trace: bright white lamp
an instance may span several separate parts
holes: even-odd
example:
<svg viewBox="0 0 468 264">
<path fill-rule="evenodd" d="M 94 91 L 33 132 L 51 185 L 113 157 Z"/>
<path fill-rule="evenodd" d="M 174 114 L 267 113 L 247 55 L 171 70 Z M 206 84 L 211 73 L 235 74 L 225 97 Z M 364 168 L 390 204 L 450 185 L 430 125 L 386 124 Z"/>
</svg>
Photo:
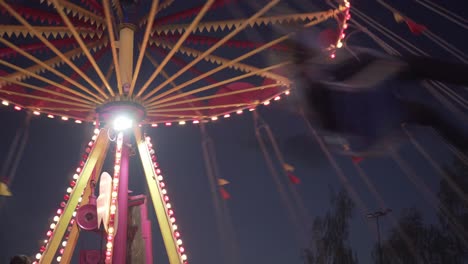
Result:
<svg viewBox="0 0 468 264">
<path fill-rule="evenodd" d="M 122 131 L 132 127 L 133 123 L 133 120 L 125 116 L 119 116 L 115 118 L 113 122 L 113 126 L 116 131 Z"/>
</svg>

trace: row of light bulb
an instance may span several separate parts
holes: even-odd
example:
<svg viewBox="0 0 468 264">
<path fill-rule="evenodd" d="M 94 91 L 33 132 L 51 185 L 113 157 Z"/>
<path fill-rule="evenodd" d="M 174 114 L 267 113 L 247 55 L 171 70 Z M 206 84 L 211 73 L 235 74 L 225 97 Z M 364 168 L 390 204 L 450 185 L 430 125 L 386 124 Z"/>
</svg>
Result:
<svg viewBox="0 0 468 264">
<path fill-rule="evenodd" d="M 185 249 L 181 237 L 180 231 L 178 231 L 178 227 L 176 224 L 176 220 L 174 214 L 175 214 L 170 201 L 162 173 L 157 162 L 157 158 L 151 142 L 151 138 L 149 136 L 145 136 L 145 141 L 149 151 L 153 165 L 154 170 L 156 177 L 156 182 L 159 190 L 162 195 L 163 201 L 165 205 L 167 218 L 170 222 L 172 229 L 172 234 L 177 246 L 180 259 L 183 261 L 183 264 L 187 264 L 187 256 L 185 253 Z"/>
<path fill-rule="evenodd" d="M 14 110 L 20 111 L 26 109 L 18 105 L 14 105 Z M 32 114 L 36 116 L 40 116 L 42 113 L 38 110 L 34 110 L 33 109 Z M 10 102 L 6 100 L 2 100 L 1 104 L 5 106 L 9 106 L 10 104 Z M 57 117 L 51 114 L 44 113 L 48 118 L 53 119 Z M 66 116 L 61 116 L 60 119 L 64 121 L 66 121 L 70 120 L 70 118 Z M 83 123 L 83 121 L 78 119 L 75 119 L 74 122 L 79 124 Z"/>
<path fill-rule="evenodd" d="M 57 224 L 60 220 L 60 218 L 67 204 L 71 194 L 74 190 L 77 181 L 81 175 L 82 170 L 88 158 L 88 156 L 95 142 L 100 131 L 99 129 L 95 129 L 94 134 L 88 144 L 85 150 L 85 154 L 83 155 L 82 160 L 79 165 L 76 169 L 69 186 L 66 190 L 66 194 L 64 196 L 64 200 L 60 203 L 60 207 L 57 209 L 56 214 L 53 218 L 53 222 L 50 224 L 49 229 L 46 234 L 47 238 L 44 240 L 44 244 L 40 248 L 39 252 L 35 256 L 36 260 L 32 264 L 38 264 L 38 262 L 42 257 L 43 252 L 45 251 L 52 236 Z M 62 248 L 59 251 L 59 255 L 56 259 L 59 263 L 61 260 L 61 256 L 65 249 L 67 243 L 68 237 L 68 233 L 70 232 L 75 220 L 76 212 L 79 206 L 79 203 L 74 212 L 68 228 L 61 245 Z M 78 201 L 80 204 L 82 199 L 80 196 Z"/>
<path fill-rule="evenodd" d="M 345 31 L 348 27 L 348 21 L 351 18 L 350 11 L 351 4 L 350 4 L 349 0 L 343 0 L 344 5 L 344 9 L 343 13 L 344 17 L 342 21 L 342 25 L 340 25 L 340 30 L 338 39 L 336 43 L 333 48 L 333 50 L 330 56 L 333 60 L 336 56 L 336 48 L 338 48 L 338 49 L 342 48 L 344 44 L 343 43 L 345 36 L 346 36 Z"/>
<path fill-rule="evenodd" d="M 218 116 L 213 116 L 208 119 L 202 120 L 191 120 L 192 124 L 198 124 L 201 122 L 206 123 L 210 121 L 218 121 L 221 116 L 224 118 L 230 118 L 234 113 L 238 115 L 243 114 L 246 109 L 250 112 L 255 111 L 255 107 L 251 107 L 249 108 L 236 110 L 236 111 L 232 113 L 228 113 Z M 261 103 L 265 106 L 271 105 L 271 101 L 279 101 L 281 98 L 280 94 L 275 96 Z M 186 125 L 188 121 L 184 120 L 178 122 L 165 122 L 164 125 L 167 126 L 171 126 L 175 123 L 179 125 Z M 290 94 L 290 90 L 283 91 L 286 96 Z M 151 123 L 151 127 L 158 127 L 158 123 L 153 123 L 152 125 Z"/>
<path fill-rule="evenodd" d="M 107 232 L 107 237 L 105 259 L 105 263 L 112 263 L 112 258 L 114 241 L 115 237 L 115 220 L 117 207 L 117 203 L 119 182 L 121 162 L 123 141 L 123 132 L 119 132 L 117 136 L 117 142 L 114 166 L 114 174 L 112 182 L 111 202 L 109 210 L 109 220 Z"/>
</svg>

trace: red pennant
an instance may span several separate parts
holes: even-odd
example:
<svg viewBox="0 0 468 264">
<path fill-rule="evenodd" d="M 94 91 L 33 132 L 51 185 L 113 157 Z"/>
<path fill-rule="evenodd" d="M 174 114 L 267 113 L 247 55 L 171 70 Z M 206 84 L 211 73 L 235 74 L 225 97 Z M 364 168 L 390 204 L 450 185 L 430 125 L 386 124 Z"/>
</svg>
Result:
<svg viewBox="0 0 468 264">
<path fill-rule="evenodd" d="M 352 156 L 351 158 L 353 162 L 353 163 L 358 164 L 364 160 L 364 158 L 356 156 Z"/>
<path fill-rule="evenodd" d="M 427 27 L 423 25 L 419 24 L 415 22 L 410 19 L 406 19 L 406 23 L 409 29 L 414 35 L 418 35 L 422 34 L 426 29 L 427 31 Z"/>
<path fill-rule="evenodd" d="M 301 181 L 298 177 L 291 173 L 288 173 L 288 177 L 291 183 L 295 184 L 299 184 Z"/>
<path fill-rule="evenodd" d="M 230 198 L 230 194 L 224 189 L 226 188 L 220 187 L 219 192 L 220 190 L 221 197 L 225 200 L 231 199 Z"/>
</svg>

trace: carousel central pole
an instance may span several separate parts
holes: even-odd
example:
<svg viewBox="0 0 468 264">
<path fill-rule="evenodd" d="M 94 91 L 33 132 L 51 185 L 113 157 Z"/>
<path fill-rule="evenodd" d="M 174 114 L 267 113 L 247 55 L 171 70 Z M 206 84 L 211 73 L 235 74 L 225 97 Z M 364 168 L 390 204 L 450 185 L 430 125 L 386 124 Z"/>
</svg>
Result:
<svg viewBox="0 0 468 264">
<path fill-rule="evenodd" d="M 128 191 L 129 163 L 130 149 L 128 145 L 131 131 L 126 131 L 128 132 L 124 134 L 123 138 L 120 169 L 119 183 L 118 198 L 118 211 L 117 215 L 118 219 L 117 223 L 118 227 L 117 232 L 115 236 L 113 255 L 113 264 L 125 264 L 127 256 L 127 242 L 128 198 Z"/>
<path fill-rule="evenodd" d="M 131 130 L 124 132 L 121 160 L 119 181 L 118 202 L 118 229 L 116 234 L 114 243 L 113 264 L 125 264 L 127 255 L 127 237 L 128 203 L 128 186 L 129 164 L 129 157 L 130 151 L 128 146 L 130 139 Z M 134 27 L 129 24 L 122 24 L 120 28 L 119 49 L 119 56 L 120 72 L 122 79 L 121 85 L 123 86 L 125 92 L 128 89 L 132 79 L 133 69 Z"/>
</svg>

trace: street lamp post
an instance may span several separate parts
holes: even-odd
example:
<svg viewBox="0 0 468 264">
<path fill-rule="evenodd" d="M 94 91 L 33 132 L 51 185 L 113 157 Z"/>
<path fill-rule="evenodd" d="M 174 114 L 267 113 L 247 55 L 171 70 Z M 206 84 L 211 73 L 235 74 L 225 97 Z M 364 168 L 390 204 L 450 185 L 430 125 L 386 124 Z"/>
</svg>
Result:
<svg viewBox="0 0 468 264">
<path fill-rule="evenodd" d="M 376 220 L 377 231 L 378 241 L 378 248 L 379 260 L 379 264 L 383 264 L 382 250 L 381 245 L 381 240 L 380 229 L 379 218 L 384 216 L 391 212 L 392 210 L 387 208 L 387 209 L 375 211 L 376 212 L 369 213 L 368 212 L 367 217 L 371 219 L 372 218 Z"/>
</svg>

